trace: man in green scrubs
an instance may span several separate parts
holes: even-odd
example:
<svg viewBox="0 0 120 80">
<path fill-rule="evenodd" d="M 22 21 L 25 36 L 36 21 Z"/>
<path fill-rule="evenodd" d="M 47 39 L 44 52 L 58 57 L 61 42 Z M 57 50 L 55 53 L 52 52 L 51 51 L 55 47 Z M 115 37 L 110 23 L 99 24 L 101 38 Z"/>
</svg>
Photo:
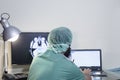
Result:
<svg viewBox="0 0 120 80">
<path fill-rule="evenodd" d="M 48 40 L 49 46 L 47 50 L 46 51 L 46 52 L 38 54 L 38 56 L 34 57 L 29 69 L 28 80 L 86 80 L 85 77 L 84 73 L 71 61 L 65 56 L 64 57 L 64 53 L 66 53 L 69 49 L 70 51 L 70 47 L 72 40 L 72 34 L 70 30 L 68 28 L 64 27 L 59 27 L 54 29 L 49 33 L 48 38 Z"/>
</svg>

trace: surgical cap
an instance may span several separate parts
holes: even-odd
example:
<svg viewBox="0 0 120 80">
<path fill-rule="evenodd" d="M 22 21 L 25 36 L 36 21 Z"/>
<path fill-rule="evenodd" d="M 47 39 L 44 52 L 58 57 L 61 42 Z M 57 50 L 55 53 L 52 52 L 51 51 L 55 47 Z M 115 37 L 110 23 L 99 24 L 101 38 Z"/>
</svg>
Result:
<svg viewBox="0 0 120 80">
<path fill-rule="evenodd" d="M 70 30 L 66 27 L 59 27 L 54 29 L 49 33 L 48 38 L 48 42 L 51 49 L 57 53 L 62 53 L 66 52 L 70 45 L 71 45 L 72 41 L 72 34 Z"/>
</svg>

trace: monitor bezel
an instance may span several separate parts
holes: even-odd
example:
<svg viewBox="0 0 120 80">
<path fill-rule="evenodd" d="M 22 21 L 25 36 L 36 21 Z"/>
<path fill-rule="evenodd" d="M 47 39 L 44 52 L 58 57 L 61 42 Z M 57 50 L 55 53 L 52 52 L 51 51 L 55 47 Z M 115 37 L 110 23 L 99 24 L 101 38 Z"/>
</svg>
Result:
<svg viewBox="0 0 120 80">
<path fill-rule="evenodd" d="M 87 66 L 81 67 L 79 67 L 83 70 L 85 68 L 89 68 L 93 71 L 102 71 L 102 51 L 101 49 L 71 49 L 71 51 L 99 51 L 100 53 L 100 65 L 101 67 L 97 68 L 97 69 L 93 67 L 92 68 L 90 67 L 85 67 Z"/>
</svg>

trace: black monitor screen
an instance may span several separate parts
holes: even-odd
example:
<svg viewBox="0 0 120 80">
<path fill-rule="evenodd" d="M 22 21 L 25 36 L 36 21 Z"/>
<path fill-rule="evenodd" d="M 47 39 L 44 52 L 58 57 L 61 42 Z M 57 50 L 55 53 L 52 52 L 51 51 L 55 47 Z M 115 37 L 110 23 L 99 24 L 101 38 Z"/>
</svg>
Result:
<svg viewBox="0 0 120 80">
<path fill-rule="evenodd" d="M 48 45 L 47 38 L 47 37 L 49 33 L 47 32 L 22 32 L 17 40 L 11 43 L 11 48 L 12 60 L 12 64 L 17 64 L 21 65 L 30 64 L 34 56 L 35 57 L 38 53 L 42 53 L 45 52 L 46 49 Z"/>
</svg>

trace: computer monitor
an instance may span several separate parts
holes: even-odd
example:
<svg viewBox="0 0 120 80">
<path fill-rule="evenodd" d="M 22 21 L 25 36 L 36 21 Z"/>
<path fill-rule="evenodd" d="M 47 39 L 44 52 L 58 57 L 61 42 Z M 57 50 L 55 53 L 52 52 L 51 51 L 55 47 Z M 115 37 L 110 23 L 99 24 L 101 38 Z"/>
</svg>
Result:
<svg viewBox="0 0 120 80">
<path fill-rule="evenodd" d="M 11 51 L 12 59 L 11 57 L 12 63 L 13 64 L 17 64 L 21 65 L 30 64 L 34 56 L 35 57 L 39 52 L 39 54 L 45 52 L 47 47 L 48 47 L 47 37 L 49 33 L 50 32 L 22 32 L 19 37 L 15 42 L 11 42 Z"/>
<path fill-rule="evenodd" d="M 74 49 L 76 50 L 71 50 L 71 58 L 74 63 L 79 67 L 82 69 L 87 68 L 89 68 L 93 71 L 101 71 L 102 69 L 102 62 L 101 49 Z"/>
</svg>

